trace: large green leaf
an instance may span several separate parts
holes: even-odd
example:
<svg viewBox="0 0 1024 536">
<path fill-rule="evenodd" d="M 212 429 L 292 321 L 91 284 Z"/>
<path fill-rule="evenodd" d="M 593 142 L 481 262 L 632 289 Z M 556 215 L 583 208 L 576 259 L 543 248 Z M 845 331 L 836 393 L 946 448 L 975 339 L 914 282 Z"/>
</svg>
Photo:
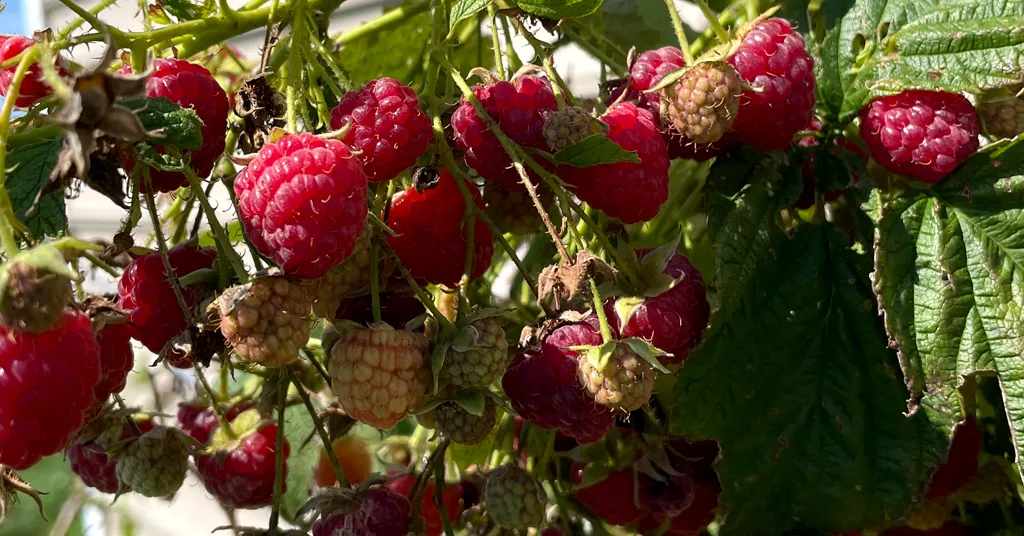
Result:
<svg viewBox="0 0 1024 536">
<path fill-rule="evenodd" d="M 303 405 L 289 407 L 285 412 L 286 436 L 290 446 L 290 453 L 287 463 L 288 470 L 286 483 L 288 487 L 283 497 L 281 513 L 284 518 L 290 521 L 294 521 L 296 512 L 308 499 L 314 484 L 314 469 L 317 465 L 323 444 L 315 433 L 309 443 L 302 447 L 302 443 L 314 432 L 314 425 L 311 417 Z"/>
<path fill-rule="evenodd" d="M 6 184 L 16 217 L 25 224 L 33 238 L 40 239 L 45 236 L 56 236 L 63 235 L 66 225 L 65 203 L 62 190 L 55 191 L 42 197 L 38 205 L 31 215 L 25 215 L 32 207 L 41 188 L 49 183 L 50 175 L 57 162 L 59 152 L 63 144 L 63 140 L 53 140 L 34 143 L 20 147 L 8 153 Z"/>
<path fill-rule="evenodd" d="M 581 17 L 589 15 L 595 12 L 601 5 L 603 0 L 515 0 L 515 3 L 524 11 L 531 14 L 552 19 L 559 19 Z"/>
</svg>

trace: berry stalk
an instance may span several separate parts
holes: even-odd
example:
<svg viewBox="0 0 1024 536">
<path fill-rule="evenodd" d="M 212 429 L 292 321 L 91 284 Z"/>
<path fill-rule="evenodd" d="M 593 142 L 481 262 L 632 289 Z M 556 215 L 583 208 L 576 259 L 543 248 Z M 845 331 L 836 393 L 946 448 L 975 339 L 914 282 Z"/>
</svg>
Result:
<svg viewBox="0 0 1024 536">
<path fill-rule="evenodd" d="M 287 381 L 282 382 L 280 378 L 278 384 L 278 415 L 277 432 L 275 448 L 275 468 L 273 502 L 268 528 L 270 534 L 276 534 L 278 526 L 283 495 L 284 471 L 285 413 L 287 405 Z M 328 450 L 332 450 L 329 446 Z"/>
<path fill-rule="evenodd" d="M 178 279 L 174 276 L 175 271 L 169 259 L 167 244 L 162 228 L 162 224 L 156 210 L 156 205 L 149 173 L 150 169 L 147 165 L 142 168 L 142 175 L 146 186 L 145 193 L 147 208 L 152 220 L 159 251 L 163 262 L 165 273 L 188 326 L 194 325 L 194 320 L 190 309 L 185 299 Z"/>
<path fill-rule="evenodd" d="M 184 166 L 183 171 L 197 200 L 206 214 L 214 237 L 220 246 L 221 254 L 226 256 L 240 282 L 244 283 L 248 280 L 248 276 L 240 257 L 234 248 L 225 230 L 217 218 L 214 210 L 205 192 L 201 186 L 200 180 L 190 166 Z"/>
<path fill-rule="evenodd" d="M 434 498 L 435 504 L 441 516 L 444 530 L 446 536 L 454 536 L 454 532 L 448 510 L 445 505 L 443 495 L 445 487 L 444 463 L 437 463 L 434 468 L 435 490 L 435 496 Z"/>
<path fill-rule="evenodd" d="M 504 59 L 501 52 L 500 40 L 497 29 L 497 16 L 495 3 L 488 3 L 488 12 L 491 28 L 492 49 L 494 57 L 494 62 L 498 76 L 502 79 L 506 79 L 507 77 L 504 65 Z"/>
<path fill-rule="evenodd" d="M 0 224 L 0 243 L 7 258 L 12 258 L 19 253 L 19 247 L 14 238 L 14 230 L 23 226 L 15 217 L 12 204 L 5 184 L 7 168 L 5 164 L 7 142 L 10 130 L 10 117 L 15 103 L 18 99 L 20 87 L 26 76 L 31 66 L 39 56 L 39 50 L 37 46 L 32 46 L 23 52 L 7 92 L 2 110 L 0 110 L 0 208 L 3 220 Z"/>
<path fill-rule="evenodd" d="M 326 452 L 329 462 L 340 487 L 349 487 L 349 483 L 338 458 L 334 450 L 329 437 L 318 414 L 315 409 L 305 388 L 298 379 L 291 367 L 287 367 L 287 371 L 290 381 L 294 386 L 302 400 L 312 420 L 315 429 L 320 438 Z M 330 383 L 329 376 L 328 383 Z"/>
<path fill-rule="evenodd" d="M 716 15 L 707 4 L 706 0 L 694 0 L 694 1 L 700 9 L 721 43 L 727 43 L 731 40 L 729 34 L 719 21 Z"/>
<path fill-rule="evenodd" d="M 673 0 L 665 0 L 666 7 L 669 13 L 676 36 L 680 46 L 680 49 L 685 59 L 686 65 L 694 65 L 694 57 L 689 44 L 688 39 L 686 36 L 684 27 Z"/>
</svg>

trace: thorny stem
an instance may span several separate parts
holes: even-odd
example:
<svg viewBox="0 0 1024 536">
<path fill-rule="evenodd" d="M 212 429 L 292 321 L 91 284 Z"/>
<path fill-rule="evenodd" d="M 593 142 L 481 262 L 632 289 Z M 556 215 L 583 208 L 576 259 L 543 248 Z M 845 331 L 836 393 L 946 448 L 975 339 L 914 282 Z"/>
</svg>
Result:
<svg viewBox="0 0 1024 536">
<path fill-rule="evenodd" d="M 106 262 L 90 251 L 83 250 L 80 254 L 92 263 L 95 267 L 99 268 L 108 274 L 113 277 L 120 277 L 121 274 L 118 272 Z"/>
<path fill-rule="evenodd" d="M 418 519 L 422 502 L 422 497 L 425 490 L 435 463 L 436 465 L 440 459 L 442 467 L 445 453 L 450 442 L 448 439 L 443 439 L 437 447 L 427 458 L 420 473 L 416 477 L 414 484 L 409 497 L 412 504 L 412 519 Z M 438 486 L 437 481 L 434 486 Z"/>
<path fill-rule="evenodd" d="M 86 19 L 79 17 L 72 22 L 58 33 L 56 37 L 59 40 L 64 40 L 76 29 L 86 22 Z M 117 2 L 117 0 L 104 0 L 89 10 L 89 14 L 96 15 Z"/>
<path fill-rule="evenodd" d="M 193 315 L 185 299 L 173 267 L 169 259 L 167 245 L 160 220 L 157 213 L 150 176 L 150 170 L 148 166 L 142 168 L 143 179 L 145 184 L 144 193 L 148 210 L 152 220 L 160 254 L 164 264 L 165 276 L 170 284 L 188 325 L 192 327 L 195 323 Z"/>
<path fill-rule="evenodd" d="M 548 50 L 549 45 L 538 39 L 533 33 L 529 31 L 519 18 L 511 18 L 520 34 L 524 36 L 534 50 L 537 56 L 541 58 L 545 72 L 552 84 L 552 89 L 559 109 L 574 105 L 574 98 L 566 83 L 554 67 L 552 57 Z"/>
<path fill-rule="evenodd" d="M 436 305 L 429 294 L 419 285 L 391 247 L 386 240 L 376 240 L 380 247 L 392 258 L 404 279 L 410 284 L 417 296 L 423 304 L 430 312 L 441 327 L 442 331 L 450 331 L 454 329 L 454 325 L 437 309 Z"/>
<path fill-rule="evenodd" d="M 144 434 L 130 415 L 125 415 L 125 418 L 134 435 L 138 437 Z M 119 393 L 114 393 L 113 397 L 121 410 L 128 410 L 128 406 Z"/>
<path fill-rule="evenodd" d="M 691 66 L 694 64 L 694 59 L 682 21 L 675 6 L 674 0 L 664 0 L 671 19 L 686 65 Z"/>
<path fill-rule="evenodd" d="M 31 66 L 39 56 L 39 46 L 33 46 L 23 52 L 7 91 L 3 107 L 0 113 L 0 209 L 2 213 L 0 224 L 0 243 L 8 260 L 19 253 L 19 248 L 14 236 L 14 230 L 19 223 L 16 219 L 13 208 L 6 186 L 6 149 L 10 128 L 10 118 L 14 105 L 20 94 L 20 86 Z"/>
<path fill-rule="evenodd" d="M 275 471 L 273 505 L 268 527 L 269 534 L 273 535 L 277 534 L 280 512 L 283 496 L 284 451 L 285 429 L 285 412 L 288 392 L 287 383 L 279 380 L 278 422 L 275 452 Z"/>
<path fill-rule="evenodd" d="M 311 363 L 325 381 L 330 385 L 331 379 L 327 372 L 315 357 L 312 352 L 310 352 L 304 348 L 300 350 L 300 351 Z M 324 348 L 325 354 L 330 350 Z"/>
<path fill-rule="evenodd" d="M 506 45 L 506 53 L 509 59 L 509 72 L 513 74 L 523 65 L 522 61 L 514 47 L 509 25 L 509 18 L 502 16 L 502 30 Z"/>
<path fill-rule="evenodd" d="M 445 484 L 444 463 L 437 463 L 434 468 L 435 490 L 435 498 L 434 496 L 435 505 L 440 513 L 443 524 L 444 530 L 446 536 L 454 536 L 454 532 L 447 508 L 445 506 L 443 498 Z"/>
<path fill-rule="evenodd" d="M 293 370 L 289 366 L 288 371 L 289 378 L 299 394 L 313 422 L 314 427 L 319 436 L 324 447 L 329 461 L 340 487 L 348 487 L 349 485 L 346 476 L 334 451 L 329 437 L 316 411 L 304 386 L 300 383 Z"/>
<path fill-rule="evenodd" d="M 719 21 L 717 16 L 710 8 L 705 0 L 694 0 L 694 1 L 700 9 L 721 43 L 727 43 L 731 40 L 729 34 Z"/>
<path fill-rule="evenodd" d="M 504 65 L 504 60 L 501 53 L 500 39 L 498 29 L 497 17 L 495 4 L 492 2 L 488 2 L 488 15 L 490 19 L 491 29 L 492 49 L 494 57 L 494 61 L 498 76 L 502 79 L 507 79 L 507 77 Z"/>
<path fill-rule="evenodd" d="M 593 278 L 589 279 L 589 283 L 593 298 L 594 308 L 598 317 L 601 335 L 604 343 L 612 342 L 613 338 L 597 285 Z"/>
<path fill-rule="evenodd" d="M 216 216 L 216 213 L 200 183 L 200 179 L 195 174 L 190 166 L 184 166 L 184 173 L 196 198 L 206 214 L 215 240 L 219 243 L 240 282 L 245 283 L 248 279 L 248 275 L 238 254 L 234 249 L 226 232 Z"/>
<path fill-rule="evenodd" d="M 210 398 L 212 407 L 217 418 L 219 424 L 228 436 L 232 439 L 236 439 L 237 437 L 218 402 L 218 398 L 209 383 L 199 363 L 193 362 L 193 369 L 197 378 Z"/>
<path fill-rule="evenodd" d="M 115 41 L 124 39 L 125 34 L 116 28 L 110 27 L 99 20 L 96 15 L 82 7 L 77 3 L 71 0 L 59 0 L 63 5 L 75 13 L 83 20 L 87 22 L 98 30 L 109 32 Z"/>
</svg>

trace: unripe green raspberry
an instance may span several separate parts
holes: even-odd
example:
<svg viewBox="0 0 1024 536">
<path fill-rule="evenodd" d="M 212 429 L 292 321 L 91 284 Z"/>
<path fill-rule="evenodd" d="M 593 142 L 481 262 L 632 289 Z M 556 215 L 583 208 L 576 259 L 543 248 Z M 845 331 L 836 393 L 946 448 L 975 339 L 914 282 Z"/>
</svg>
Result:
<svg viewBox="0 0 1024 536">
<path fill-rule="evenodd" d="M 978 108 L 979 115 L 983 123 L 985 132 L 989 135 L 998 138 L 1013 138 L 1024 132 L 1024 96 L 1007 98 L 981 103 Z"/>
<path fill-rule="evenodd" d="M 529 473 L 517 466 L 509 464 L 495 469 L 489 474 L 484 497 L 487 511 L 496 524 L 506 528 L 517 529 L 537 528 L 544 523 L 545 503 L 540 485 Z"/>
<path fill-rule="evenodd" d="M 479 416 L 474 415 L 466 410 L 461 406 L 453 402 L 446 402 L 438 406 L 434 413 L 434 424 L 441 435 L 456 443 L 467 444 L 475 444 L 483 441 L 494 427 L 496 420 L 495 406 L 490 398 L 485 398 L 485 405 L 483 414 Z"/>
<path fill-rule="evenodd" d="M 55 324 L 72 298 L 72 289 L 71 280 L 61 274 L 52 273 L 25 262 L 14 261 L 3 269 L 4 288 L 0 289 L 0 319 L 6 325 L 19 330 L 40 333 L 47 331 Z"/>
<path fill-rule="evenodd" d="M 585 354 L 579 357 L 577 374 L 579 381 L 594 398 L 596 402 L 610 408 L 629 412 L 639 408 L 648 402 L 652 394 L 655 377 L 653 366 L 634 352 L 625 344 L 620 343 L 616 345 L 612 355 L 602 369 L 598 369 Z"/>
<path fill-rule="evenodd" d="M 574 106 L 551 112 L 546 118 L 543 129 L 544 136 L 551 148 L 555 152 L 575 144 L 592 135 L 604 133 L 607 128 L 598 120 L 579 107 Z"/>
<path fill-rule="evenodd" d="M 165 497 L 174 493 L 181 487 L 187 471 L 190 441 L 189 436 L 177 428 L 158 426 L 139 437 L 134 439 L 117 453 L 116 473 L 120 482 L 141 495 L 149 497 Z"/>
<path fill-rule="evenodd" d="M 468 327 L 470 336 L 469 344 L 464 348 L 453 348 L 449 351 L 439 375 L 440 383 L 468 390 L 485 390 L 497 379 L 501 377 L 504 371 L 508 356 L 508 345 L 504 331 L 500 326 L 491 320 L 485 319 L 474 323 Z"/>
<path fill-rule="evenodd" d="M 739 109 L 739 98 L 742 92 L 742 80 L 736 70 L 730 65 L 724 62 L 699 62 L 686 71 L 678 81 L 664 89 L 661 101 L 666 115 L 676 131 L 697 144 L 708 144 L 718 141 L 731 127 Z"/>
</svg>

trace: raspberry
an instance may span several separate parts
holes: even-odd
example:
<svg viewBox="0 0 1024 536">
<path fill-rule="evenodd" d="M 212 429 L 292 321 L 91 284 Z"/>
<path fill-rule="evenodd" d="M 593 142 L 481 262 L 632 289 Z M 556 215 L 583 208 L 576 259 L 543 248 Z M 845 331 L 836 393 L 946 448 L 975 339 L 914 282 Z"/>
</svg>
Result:
<svg viewBox="0 0 1024 536">
<path fill-rule="evenodd" d="M 469 390 L 486 390 L 504 371 L 508 355 L 508 343 L 503 329 L 491 320 L 485 319 L 474 323 L 468 328 L 473 336 L 465 350 L 455 349 L 450 350 L 439 375 L 439 381 L 456 387 Z"/>
<path fill-rule="evenodd" d="M 649 341 L 656 347 L 671 354 L 658 358 L 666 364 L 683 362 L 699 342 L 702 332 L 707 325 L 710 314 L 703 278 L 698 270 L 681 253 L 671 256 L 663 272 L 674 278 L 682 278 L 674 287 L 656 296 L 640 298 L 623 298 L 614 302 L 614 307 L 606 306 L 609 325 L 624 338 L 642 338 Z M 642 259 L 653 250 L 638 250 L 638 256 Z"/>
<path fill-rule="evenodd" d="M 770 18 L 757 24 L 743 38 L 735 54 L 727 60 L 745 81 L 759 91 L 745 90 L 740 98 L 739 112 L 733 124 L 737 139 L 759 151 L 782 150 L 789 146 L 793 137 L 809 122 L 815 103 L 814 61 L 808 53 L 802 35 L 793 31 L 786 19 Z"/>
<path fill-rule="evenodd" d="M 969 415 L 955 428 L 946 461 L 937 468 L 933 474 L 926 493 L 926 498 L 933 499 L 948 497 L 968 484 L 978 471 L 979 465 L 978 457 L 982 449 L 983 433 L 974 417 Z"/>
<path fill-rule="evenodd" d="M 868 146 L 872 157 L 889 172 L 906 175 L 928 184 L 934 184 L 950 173 L 977 150 L 979 127 L 975 109 L 965 97 L 956 94 L 918 90 L 908 90 L 899 94 L 875 99 L 860 112 L 860 134 Z"/>
<path fill-rule="evenodd" d="M 261 277 L 249 283 L 227 289 L 217 300 L 221 331 L 240 357 L 249 362 L 269 367 L 277 367 L 287 365 L 298 359 L 300 350 L 309 339 L 309 316 L 311 304 L 305 288 L 282 277 Z"/>
<path fill-rule="evenodd" d="M 544 133 L 544 112 L 556 110 L 557 106 L 549 80 L 533 75 L 523 75 L 511 82 L 500 81 L 487 85 L 473 86 L 473 92 L 490 116 L 510 139 L 523 147 L 549 150 Z M 510 191 L 521 192 L 526 189 L 521 183 L 521 178 L 497 138 L 489 129 L 486 122 L 480 118 L 472 105 L 463 97 L 451 120 L 455 141 L 459 149 L 465 152 L 465 162 L 485 179 L 496 182 Z M 539 179 L 530 171 L 530 177 L 535 184 Z"/>
<path fill-rule="evenodd" d="M 190 440 L 186 434 L 175 428 L 158 426 L 134 439 L 116 454 L 116 474 L 119 481 L 134 491 L 146 497 L 165 497 L 174 493 L 181 487 L 188 469 L 188 459 Z"/>
<path fill-rule="evenodd" d="M 654 113 L 659 113 L 660 105 L 660 96 L 658 92 L 642 93 L 652 88 L 666 75 L 679 69 L 685 65 L 684 57 L 680 49 L 672 46 L 667 46 L 661 48 L 644 52 L 637 57 L 630 70 L 630 93 L 631 100 L 639 99 L 639 105 Z"/>
<path fill-rule="evenodd" d="M 97 403 L 101 404 L 106 401 L 111 394 L 120 392 L 125 388 L 128 374 L 131 370 L 134 363 L 134 354 L 131 342 L 131 328 L 128 324 L 123 323 L 119 324 L 107 324 L 95 335 L 100 349 L 100 359 L 101 371 L 99 380 L 94 387 L 94 391 Z"/>
<path fill-rule="evenodd" d="M 486 205 L 486 212 L 498 228 L 503 232 L 522 235 L 534 233 L 543 229 L 543 222 L 530 195 L 526 192 L 518 193 L 509 191 L 497 185 L 488 185 L 484 187 L 483 200 Z M 544 207 L 550 206 L 555 195 L 547 188 L 542 185 L 538 185 L 537 190 L 538 197 Z"/>
<path fill-rule="evenodd" d="M 19 88 L 19 95 L 15 102 L 15 106 L 25 108 L 32 106 L 36 101 L 49 95 L 51 91 L 49 86 L 41 79 L 42 71 L 37 63 L 30 67 Z M 0 35 L 0 63 L 5 63 L 36 43 L 32 38 L 18 35 Z M 18 64 L 14 64 L 6 68 L 0 68 L 0 96 L 6 96 L 13 79 Z M 61 76 L 65 74 L 62 67 L 57 65 L 57 69 Z"/>
<path fill-rule="evenodd" d="M 672 518 L 669 529 L 669 534 L 684 536 L 698 536 L 715 518 L 722 489 L 717 480 L 708 482 L 698 481 L 691 504 L 680 514 Z"/>
<path fill-rule="evenodd" d="M 439 168 L 440 177 L 435 187 L 418 192 L 412 187 L 396 195 L 393 200 L 387 223 L 398 236 L 388 236 L 387 240 L 403 263 L 415 278 L 455 287 L 461 278 L 466 258 L 466 239 L 463 224 L 465 201 L 448 169 Z M 474 258 L 471 279 L 479 278 L 491 264 L 493 252 L 493 238 L 485 223 L 477 219 L 474 228 Z M 476 205 L 483 209 L 481 197 L 472 184 L 467 184 Z"/>
<path fill-rule="evenodd" d="M 375 487 L 368 491 L 358 509 L 354 512 L 334 514 L 324 518 L 314 524 L 312 528 L 312 536 L 400 536 L 408 533 L 411 516 L 411 506 L 407 498 L 386 487 Z"/>
<path fill-rule="evenodd" d="M 604 134 L 606 129 L 602 123 L 594 118 L 582 108 L 574 106 L 551 112 L 545 114 L 544 133 L 545 138 L 552 151 L 556 152 L 579 142 L 593 135 Z"/>
<path fill-rule="evenodd" d="M 84 484 L 105 493 L 114 493 L 118 492 L 120 485 L 116 472 L 116 461 L 110 458 L 106 451 L 111 445 L 105 445 L 99 441 L 89 444 L 74 442 L 68 447 L 67 455 L 72 471 L 79 476 Z M 135 422 L 141 432 L 145 433 L 153 429 L 154 424 L 151 418 Z M 126 440 L 134 436 L 134 430 L 125 422 L 122 426 L 120 440 Z"/>
<path fill-rule="evenodd" d="M 437 406 L 435 417 L 436 428 L 443 436 L 448 438 L 455 443 L 468 444 L 474 444 L 479 443 L 488 437 L 496 422 L 495 404 L 489 398 L 485 398 L 484 413 L 480 416 L 473 415 L 454 402 L 447 402 Z"/>
<path fill-rule="evenodd" d="M 381 321 L 393 326 L 402 326 L 425 312 L 425 307 L 414 295 L 399 293 L 393 294 L 380 294 Z M 334 316 L 336 320 L 349 320 L 364 325 L 373 324 L 372 305 L 372 297 L 368 295 L 354 298 L 350 298 L 343 300 Z"/>
<path fill-rule="evenodd" d="M 987 135 L 997 138 L 1004 138 L 1011 139 L 1024 132 L 1024 96 L 1016 96 L 1008 98 L 985 102 L 978 105 L 978 113 L 984 126 L 984 131 Z"/>
<path fill-rule="evenodd" d="M 383 430 L 390 429 L 402 419 L 427 388 L 429 383 L 429 341 L 422 335 L 408 330 L 396 330 L 386 325 L 375 325 L 374 327 L 354 329 L 348 332 L 333 346 L 328 370 L 333 390 L 346 412 L 354 419 Z"/>
<path fill-rule="evenodd" d="M 439 536 L 444 533 L 442 515 L 435 502 L 436 486 L 434 479 L 429 479 L 422 495 L 420 514 L 424 524 L 426 536 Z M 442 492 L 442 501 L 449 519 L 453 522 L 459 518 L 461 511 L 460 504 L 463 498 L 463 487 L 456 485 L 447 485 Z M 410 497 L 415 480 L 415 475 L 409 474 L 389 482 L 386 486 L 390 489 L 406 497 Z"/>
<path fill-rule="evenodd" d="M 919 530 L 908 527 L 902 527 L 889 529 L 879 534 L 879 536 L 967 536 L 968 533 L 964 525 L 956 521 L 947 521 L 947 522 L 938 529 L 930 530 Z"/>
<path fill-rule="evenodd" d="M 563 326 L 555 330 L 542 341 L 539 349 L 523 351 L 517 354 L 508 367 L 501 383 L 513 408 L 521 416 L 540 428 L 557 430 L 577 440 L 582 444 L 596 442 L 611 430 L 615 421 L 614 414 L 606 408 L 594 403 L 577 381 L 577 354 L 568 347 L 601 344 L 601 336 L 593 326 L 584 323 Z"/>
<path fill-rule="evenodd" d="M 928 531 L 940 528 L 949 520 L 951 512 L 956 505 L 942 499 L 936 500 L 927 500 L 914 508 L 908 513 L 904 521 L 907 526 L 915 529 Z"/>
<path fill-rule="evenodd" d="M 678 474 L 663 476 L 667 480 L 661 481 L 642 476 L 641 481 L 646 485 L 646 494 L 648 498 L 645 506 L 648 512 L 660 518 L 669 518 L 677 516 L 687 509 L 693 502 L 696 490 L 696 484 L 692 475 L 686 472 Z"/>
<path fill-rule="evenodd" d="M 224 506 L 243 509 L 270 506 L 273 502 L 276 467 L 276 441 L 278 430 L 277 424 L 270 423 L 262 426 L 256 431 L 243 437 L 227 451 L 219 451 L 214 454 L 201 455 L 196 458 L 196 465 L 201 479 L 209 492 Z M 283 445 L 283 457 L 286 463 L 290 453 L 290 444 L 286 439 Z M 287 462 L 282 469 L 285 473 L 282 479 L 282 491 L 286 490 L 287 474 Z"/>
<path fill-rule="evenodd" d="M 13 260 L 4 270 L 0 277 L 3 287 L 0 291 L 0 320 L 6 325 L 19 330 L 41 333 L 49 330 L 60 317 L 64 309 L 72 300 L 72 282 L 66 276 L 38 268 L 32 264 Z"/>
<path fill-rule="evenodd" d="M 637 506 L 635 499 L 639 498 L 642 505 L 646 500 L 645 489 L 636 487 L 636 472 L 630 467 L 611 472 L 605 479 L 586 487 L 576 489 L 573 493 L 574 498 L 578 501 L 596 517 L 612 525 L 627 525 L 636 521 L 646 515 L 646 511 Z"/>
<path fill-rule="evenodd" d="M 169 341 L 188 327 L 184 313 L 180 308 L 173 289 L 167 277 L 162 257 L 158 252 L 136 258 L 124 271 L 118 289 L 120 307 L 130 312 L 128 319 L 132 327 L 132 337 L 141 342 L 151 351 L 158 354 Z M 212 248 L 200 249 L 186 244 L 170 249 L 168 257 L 177 279 L 198 270 L 211 268 L 216 258 L 216 250 Z M 196 285 L 182 288 L 186 304 L 191 308 L 195 308 L 202 297 L 202 289 Z"/>
<path fill-rule="evenodd" d="M 333 450 L 349 485 L 354 486 L 364 481 L 372 473 L 373 463 L 368 445 L 362 440 L 353 436 L 345 436 L 335 440 L 332 445 Z M 326 449 L 321 448 L 319 463 L 316 469 L 315 478 L 318 486 L 324 487 L 334 486 L 337 482 L 337 478 L 331 465 Z"/>
<path fill-rule="evenodd" d="M 220 425 L 215 411 L 211 406 L 203 405 L 183 405 L 179 408 L 177 413 L 178 427 L 200 443 L 207 444 L 214 430 Z M 242 401 L 224 409 L 225 419 L 230 422 L 241 413 L 253 407 L 254 403 L 250 401 Z"/>
<path fill-rule="evenodd" d="M 354 150 L 358 159 L 363 163 L 367 179 L 373 183 L 390 180 L 406 169 L 415 165 L 417 159 L 425 153 L 433 134 L 433 127 L 430 119 L 420 108 L 415 91 L 390 77 L 371 81 L 357 91 L 346 93 L 337 106 L 331 112 L 330 124 L 332 129 L 340 129 L 351 121 L 351 126 L 342 141 Z"/>
<path fill-rule="evenodd" d="M 89 318 L 85 314 L 67 309 L 51 330 L 40 334 L 16 331 L 0 323 L 0 463 L 16 470 L 28 469 L 43 457 L 60 451 L 67 445 L 71 437 L 84 423 L 84 413 L 95 402 L 94 388 L 100 376 L 100 348 L 93 333 Z"/>
<path fill-rule="evenodd" d="M 366 222 L 356 241 L 352 254 L 342 263 L 329 271 L 321 278 L 304 282 L 312 302 L 313 313 L 320 318 L 332 319 L 343 299 L 347 297 L 369 289 L 370 279 L 371 252 L 370 239 L 372 232 L 371 225 Z"/>
<path fill-rule="evenodd" d="M 653 367 L 623 343 L 618 343 L 602 369 L 593 364 L 589 358 L 582 356 L 578 360 L 578 380 L 593 397 L 597 403 L 612 409 L 629 412 L 641 407 L 652 397 L 655 375 Z"/>
<path fill-rule="evenodd" d="M 515 465 L 508 464 L 492 470 L 488 476 L 484 499 L 488 513 L 497 524 L 503 527 L 513 529 L 524 529 L 542 526 L 545 512 L 545 500 L 540 485 L 529 473 Z"/>
<path fill-rule="evenodd" d="M 217 160 L 224 153 L 229 105 L 226 93 L 206 68 L 200 65 L 176 58 L 155 59 L 152 65 L 154 71 L 146 83 L 147 97 L 164 97 L 184 108 L 192 108 L 203 122 L 201 131 L 203 143 L 202 149 L 191 151 L 189 165 L 199 178 L 204 178 L 210 175 Z M 152 169 L 151 174 L 152 187 L 157 191 L 168 192 L 189 184 L 183 173 Z M 120 72 L 131 73 L 131 65 L 125 65 Z M 126 169 L 130 171 L 134 164 L 126 163 Z"/>
<path fill-rule="evenodd" d="M 742 81 L 734 68 L 723 62 L 700 62 L 685 72 L 679 80 L 664 90 L 664 101 L 668 119 L 675 130 L 687 138 L 698 144 L 709 144 L 718 141 L 728 131 L 736 117 L 739 105 L 739 96 L 742 91 Z"/>
<path fill-rule="evenodd" d="M 286 273 L 305 279 L 317 279 L 348 258 L 353 251 L 366 217 L 367 180 L 360 163 L 345 144 L 337 140 L 324 140 L 307 133 L 287 135 L 262 147 L 256 157 L 236 178 L 234 187 L 245 232 L 258 251 L 272 258 Z"/>
<path fill-rule="evenodd" d="M 669 163 L 666 145 L 658 131 L 656 118 L 649 112 L 628 102 L 614 105 L 601 118 L 609 127 L 608 138 L 627 151 L 636 151 L 640 163 L 621 162 L 581 168 L 565 165 L 559 167 L 558 172 L 578 197 L 592 206 L 625 223 L 635 223 L 652 219 L 668 197 L 668 171 Z"/>
</svg>

